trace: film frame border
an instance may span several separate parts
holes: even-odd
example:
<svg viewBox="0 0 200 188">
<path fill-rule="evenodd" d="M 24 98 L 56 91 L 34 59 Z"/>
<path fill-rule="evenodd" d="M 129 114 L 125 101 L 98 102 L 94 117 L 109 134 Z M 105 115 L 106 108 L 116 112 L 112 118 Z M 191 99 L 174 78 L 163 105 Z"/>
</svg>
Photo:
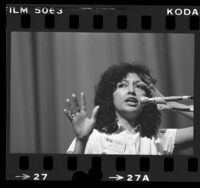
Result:
<svg viewBox="0 0 200 188">
<path fill-rule="evenodd" d="M 110 156 L 88 155 L 87 156 L 66 154 L 62 155 L 56 154 L 10 154 L 7 146 L 6 154 L 7 160 L 6 164 L 7 170 L 6 178 L 9 180 L 16 180 L 15 175 L 29 172 L 32 176 L 35 174 L 39 174 L 40 181 L 42 174 L 51 173 L 47 180 L 53 180 L 68 181 L 78 178 L 95 177 L 94 173 L 90 173 L 92 169 L 96 172 L 104 172 L 100 175 L 95 180 L 109 181 L 106 177 L 118 173 L 122 175 L 133 174 L 149 175 L 150 181 L 183 181 L 183 176 L 185 181 L 199 181 L 200 174 L 198 173 L 200 168 L 198 160 L 200 155 L 200 143 L 197 139 L 200 135 L 200 129 L 197 125 L 200 121 L 200 114 L 197 109 L 200 109 L 200 99 L 195 97 L 195 113 L 194 124 L 195 128 L 194 145 L 194 156 L 124 156 L 114 155 Z M 67 13 L 60 15 L 43 15 L 45 14 L 36 15 L 32 12 L 29 14 L 7 14 L 7 32 L 9 35 L 7 41 L 7 45 L 10 49 L 10 33 L 13 31 L 39 31 L 54 32 L 58 31 L 69 32 L 108 32 L 159 33 L 191 33 L 195 35 L 195 54 L 194 91 L 195 96 L 200 96 L 200 89 L 198 85 L 200 65 L 199 62 L 200 58 L 197 51 L 200 45 L 199 20 L 199 16 L 166 16 L 163 11 L 169 6 L 152 7 L 138 6 L 90 5 L 92 6 L 84 5 L 81 7 L 77 5 L 73 6 L 53 6 L 67 9 Z M 7 59 L 8 63 L 6 72 L 10 77 L 10 60 L 9 53 L 7 50 Z M 7 129 L 9 129 L 9 108 L 7 108 Z M 9 131 L 6 132 L 7 145 L 9 142 Z M 13 173 L 11 168 L 17 168 Z M 17 5 L 10 5 L 19 7 L 24 5 Z M 7 105 L 9 106 L 9 100 L 7 97 Z M 113 167 L 106 170 L 107 166 Z M 9 88 L 6 93 L 10 94 Z M 6 82 L 9 84 L 9 77 Z M 92 162 L 94 158 L 97 162 Z M 72 20 L 73 24 L 69 25 Z M 69 163 L 75 164 L 70 166 Z M 178 6 L 170 6 L 175 8 Z M 191 9 L 196 7 L 188 7 Z M 77 171 L 78 175 L 74 172 Z M 40 7 L 44 7 L 42 4 Z M 74 19 L 76 24 L 74 25 Z M 37 21 L 39 18 L 40 22 Z M 161 23 L 161 25 L 156 23 Z"/>
</svg>

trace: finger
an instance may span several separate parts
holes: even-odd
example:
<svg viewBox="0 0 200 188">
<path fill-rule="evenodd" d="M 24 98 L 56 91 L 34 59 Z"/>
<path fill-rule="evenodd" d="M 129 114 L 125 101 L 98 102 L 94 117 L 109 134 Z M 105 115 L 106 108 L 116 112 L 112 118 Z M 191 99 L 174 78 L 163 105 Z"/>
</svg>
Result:
<svg viewBox="0 0 200 188">
<path fill-rule="evenodd" d="M 72 117 L 70 111 L 66 109 L 63 109 L 64 112 L 66 116 L 67 116 L 70 121 L 72 121 Z"/>
<path fill-rule="evenodd" d="M 159 104 L 157 104 L 157 109 L 160 110 L 164 110 L 164 106 Z"/>
<path fill-rule="evenodd" d="M 73 92 L 72 97 L 72 113 L 80 112 L 80 107 L 78 101 L 78 100 L 75 94 Z"/>
<path fill-rule="evenodd" d="M 86 101 L 85 96 L 83 92 L 81 92 L 81 109 L 82 111 L 86 111 Z"/>
<path fill-rule="evenodd" d="M 144 78 L 145 83 L 150 87 L 148 88 L 151 88 L 154 92 L 155 90 L 154 84 L 151 77 L 147 75 L 145 75 Z"/>
<path fill-rule="evenodd" d="M 143 85 L 145 89 L 150 95 L 151 97 L 155 97 L 156 95 L 156 91 L 150 87 L 150 86 L 143 82 Z"/>
<path fill-rule="evenodd" d="M 66 106 L 67 110 L 66 108 L 65 111 L 70 118 L 72 118 L 72 113 L 71 115 L 72 111 L 72 106 L 70 101 L 67 97 L 66 101 L 67 107 Z"/>
<path fill-rule="evenodd" d="M 71 103 L 69 99 L 68 98 L 66 99 L 67 109 L 68 111 L 72 111 Z"/>
<path fill-rule="evenodd" d="M 144 86 L 145 90 L 146 90 L 152 94 L 152 92 L 154 92 L 147 84 L 143 82 L 142 85 Z"/>
<path fill-rule="evenodd" d="M 145 74 L 144 77 L 145 82 L 149 85 L 154 85 L 151 77 Z"/>
<path fill-rule="evenodd" d="M 145 83 L 142 84 L 147 88 L 145 89 L 149 89 L 150 90 L 152 88 L 148 87 L 150 86 Z"/>
<path fill-rule="evenodd" d="M 99 108 L 99 106 L 97 106 L 93 109 L 92 113 L 91 118 L 94 122 L 96 122 L 96 118 Z"/>
</svg>

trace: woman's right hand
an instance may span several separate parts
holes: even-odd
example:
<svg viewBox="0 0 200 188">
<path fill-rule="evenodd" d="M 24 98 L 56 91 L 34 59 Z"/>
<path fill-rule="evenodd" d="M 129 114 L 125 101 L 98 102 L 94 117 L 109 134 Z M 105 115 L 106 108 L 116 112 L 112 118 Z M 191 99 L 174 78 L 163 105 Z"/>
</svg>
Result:
<svg viewBox="0 0 200 188">
<path fill-rule="evenodd" d="M 96 120 L 96 116 L 99 108 L 99 106 L 97 106 L 92 110 L 92 114 L 90 118 L 88 116 L 86 109 L 86 102 L 85 98 L 84 93 L 81 93 L 81 108 L 79 105 L 77 98 L 75 94 L 72 94 L 72 99 L 71 103 L 69 99 L 66 99 L 67 107 L 67 109 L 64 109 L 64 111 L 66 115 L 72 124 L 73 128 L 78 140 L 82 142 L 84 142 L 88 139 L 94 128 Z"/>
</svg>

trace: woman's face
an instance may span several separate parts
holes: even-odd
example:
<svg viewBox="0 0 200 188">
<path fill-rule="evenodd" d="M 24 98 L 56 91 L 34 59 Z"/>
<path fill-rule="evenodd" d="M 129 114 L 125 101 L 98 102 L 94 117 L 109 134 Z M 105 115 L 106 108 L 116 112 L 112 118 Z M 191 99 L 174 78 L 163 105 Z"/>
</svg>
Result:
<svg viewBox="0 0 200 188">
<path fill-rule="evenodd" d="M 123 114 L 129 117 L 135 117 L 141 110 L 142 109 L 138 102 L 138 101 L 142 96 L 146 96 L 146 94 L 145 89 L 146 85 L 140 78 L 136 73 L 128 73 L 126 77 L 120 81 L 117 85 L 117 89 L 114 91 L 113 96 L 114 104 L 116 112 Z"/>
</svg>

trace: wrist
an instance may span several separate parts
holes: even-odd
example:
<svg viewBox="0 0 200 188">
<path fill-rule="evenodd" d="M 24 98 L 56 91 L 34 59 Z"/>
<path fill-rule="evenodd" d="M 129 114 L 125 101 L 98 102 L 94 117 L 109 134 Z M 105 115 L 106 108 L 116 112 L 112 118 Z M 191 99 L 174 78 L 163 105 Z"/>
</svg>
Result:
<svg viewBox="0 0 200 188">
<path fill-rule="evenodd" d="M 89 137 L 85 138 L 81 138 L 81 139 L 77 137 L 76 140 L 79 144 L 84 145 L 86 145 Z"/>
<path fill-rule="evenodd" d="M 74 152 L 76 154 L 84 154 L 85 152 L 86 144 L 88 143 L 86 143 L 84 139 L 84 141 L 79 139 L 76 137 L 76 142 Z"/>
</svg>

